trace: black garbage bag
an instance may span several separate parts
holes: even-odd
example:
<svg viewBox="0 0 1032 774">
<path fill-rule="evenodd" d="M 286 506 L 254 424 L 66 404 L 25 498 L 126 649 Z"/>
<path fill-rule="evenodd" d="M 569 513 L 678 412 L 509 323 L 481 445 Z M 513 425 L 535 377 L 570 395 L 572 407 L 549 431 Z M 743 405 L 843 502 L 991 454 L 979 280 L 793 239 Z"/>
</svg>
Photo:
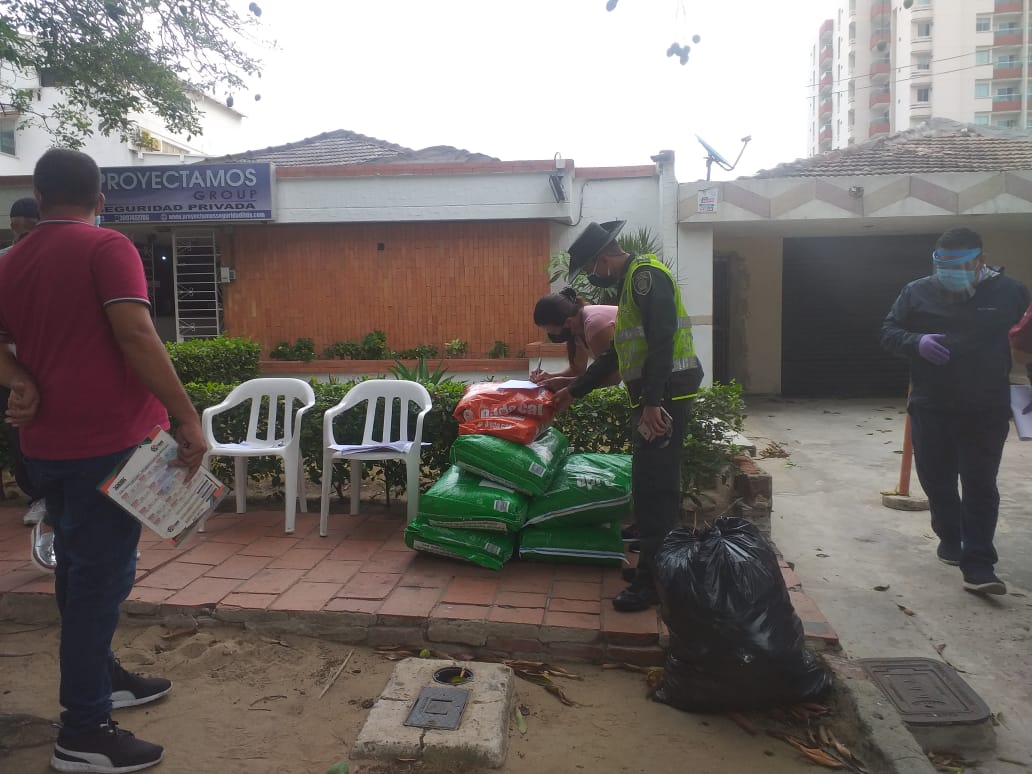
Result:
<svg viewBox="0 0 1032 774">
<path fill-rule="evenodd" d="M 679 527 L 668 534 L 655 558 L 655 579 L 660 598 L 662 616 L 670 632 L 670 646 L 666 661 L 663 686 L 655 693 L 655 699 L 687 711 L 704 712 L 744 711 L 823 699 L 831 687 L 831 675 L 816 657 L 804 647 L 803 627 L 793 608 L 773 548 L 748 520 L 728 517 L 700 530 Z"/>
</svg>

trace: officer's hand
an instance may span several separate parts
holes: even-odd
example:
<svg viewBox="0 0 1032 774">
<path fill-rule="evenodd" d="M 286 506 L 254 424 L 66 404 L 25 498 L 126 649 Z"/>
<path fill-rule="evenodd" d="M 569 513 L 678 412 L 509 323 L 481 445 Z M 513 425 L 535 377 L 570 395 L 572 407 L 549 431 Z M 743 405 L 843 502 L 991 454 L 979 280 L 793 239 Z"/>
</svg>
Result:
<svg viewBox="0 0 1032 774">
<path fill-rule="evenodd" d="M 642 410 L 642 416 L 638 427 L 649 432 L 641 434 L 647 438 L 663 436 L 671 429 L 671 422 L 664 414 L 662 407 L 658 406 L 644 406 Z"/>
<path fill-rule="evenodd" d="M 563 412 L 569 408 L 573 401 L 573 397 L 567 388 L 563 388 L 553 395 L 553 399 L 555 406 L 555 411 L 557 414 Z"/>
</svg>

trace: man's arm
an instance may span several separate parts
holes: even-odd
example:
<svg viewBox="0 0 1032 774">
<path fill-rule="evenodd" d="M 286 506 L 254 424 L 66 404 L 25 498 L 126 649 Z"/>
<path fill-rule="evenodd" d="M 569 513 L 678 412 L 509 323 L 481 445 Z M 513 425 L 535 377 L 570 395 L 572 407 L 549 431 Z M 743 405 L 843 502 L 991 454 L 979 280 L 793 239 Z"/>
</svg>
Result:
<svg viewBox="0 0 1032 774">
<path fill-rule="evenodd" d="M 914 356 L 917 352 L 918 344 L 923 334 L 909 331 L 907 327 L 910 308 L 910 289 L 905 287 L 896 300 L 882 324 L 880 342 L 883 349 L 893 354 L 904 357 Z"/>
<path fill-rule="evenodd" d="M 674 341 L 678 324 L 674 285 L 664 272 L 645 266 L 635 271 L 632 287 L 634 298 L 640 310 L 648 349 L 642 376 L 642 405 L 657 406 L 661 405 L 673 367 Z"/>
<path fill-rule="evenodd" d="M 585 372 L 580 376 L 567 388 L 572 396 L 578 399 L 605 384 L 614 373 L 618 371 L 619 363 L 615 348 L 615 344 L 611 344 L 608 350 L 590 364 Z"/>
<path fill-rule="evenodd" d="M 193 474 L 201 463 L 206 447 L 197 412 L 176 373 L 166 350 L 153 325 L 148 308 L 144 303 L 136 301 L 116 301 L 104 307 L 117 343 L 128 363 L 141 382 L 165 407 L 178 422 L 177 439 L 180 447 L 179 460 Z"/>
</svg>

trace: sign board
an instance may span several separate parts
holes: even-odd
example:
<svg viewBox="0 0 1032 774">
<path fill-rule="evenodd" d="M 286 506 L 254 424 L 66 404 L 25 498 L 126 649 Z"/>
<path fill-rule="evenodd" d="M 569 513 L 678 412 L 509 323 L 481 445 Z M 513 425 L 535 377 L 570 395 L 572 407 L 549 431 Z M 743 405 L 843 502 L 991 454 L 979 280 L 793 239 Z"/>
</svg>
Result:
<svg viewBox="0 0 1032 774">
<path fill-rule="evenodd" d="M 715 188 L 700 189 L 697 194 L 697 213 L 713 214 L 717 212 L 719 189 Z"/>
<path fill-rule="evenodd" d="M 102 167 L 102 190 L 106 199 L 102 217 L 102 224 L 163 223 L 227 221 L 257 221 L 273 219 L 273 166 L 267 163 L 227 163 L 156 166 Z"/>
</svg>

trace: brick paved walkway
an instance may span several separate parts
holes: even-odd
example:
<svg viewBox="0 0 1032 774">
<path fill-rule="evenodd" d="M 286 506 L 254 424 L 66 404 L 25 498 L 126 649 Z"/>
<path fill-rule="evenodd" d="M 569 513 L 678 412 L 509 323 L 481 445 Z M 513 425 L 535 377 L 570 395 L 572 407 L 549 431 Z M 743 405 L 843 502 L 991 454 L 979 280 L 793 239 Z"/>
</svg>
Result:
<svg viewBox="0 0 1032 774">
<path fill-rule="evenodd" d="M 498 572 L 411 551 L 403 542 L 404 503 L 390 507 L 364 503 L 362 515 L 331 514 L 329 536 L 318 536 L 318 513 L 298 514 L 295 534 L 283 534 L 283 512 L 263 510 L 244 514 L 220 513 L 209 520 L 206 534 L 192 536 L 179 548 L 163 542 L 144 529 L 135 587 L 125 608 L 131 614 L 165 616 L 173 612 L 206 613 L 228 621 L 245 621 L 271 630 L 300 631 L 358 643 L 415 647 L 433 643 L 450 643 L 514 654 L 550 654 L 575 659 L 656 663 L 666 635 L 657 610 L 625 615 L 614 611 L 609 600 L 625 586 L 618 569 L 512 562 Z M 52 579 L 28 561 L 29 529 L 21 524 L 22 508 L 4 508 L 0 510 L 0 592 L 4 602 L 29 603 L 28 595 L 53 594 Z M 782 568 L 812 647 L 837 646 L 837 638 L 787 565 Z"/>
</svg>

